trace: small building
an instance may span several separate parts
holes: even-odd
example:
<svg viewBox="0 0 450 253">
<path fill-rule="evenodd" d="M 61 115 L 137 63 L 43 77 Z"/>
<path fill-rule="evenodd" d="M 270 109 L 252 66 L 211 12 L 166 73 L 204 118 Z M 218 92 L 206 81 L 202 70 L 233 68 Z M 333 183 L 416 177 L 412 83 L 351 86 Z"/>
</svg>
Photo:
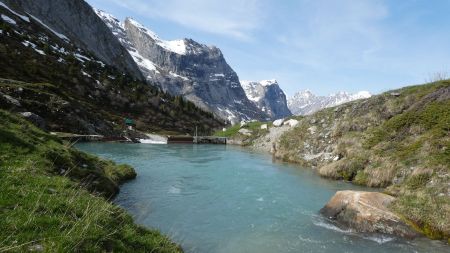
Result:
<svg viewBox="0 0 450 253">
<path fill-rule="evenodd" d="M 137 126 L 136 125 L 133 119 L 127 118 L 125 118 L 125 125 L 127 126 L 128 130 L 133 130 L 133 127 Z"/>
</svg>

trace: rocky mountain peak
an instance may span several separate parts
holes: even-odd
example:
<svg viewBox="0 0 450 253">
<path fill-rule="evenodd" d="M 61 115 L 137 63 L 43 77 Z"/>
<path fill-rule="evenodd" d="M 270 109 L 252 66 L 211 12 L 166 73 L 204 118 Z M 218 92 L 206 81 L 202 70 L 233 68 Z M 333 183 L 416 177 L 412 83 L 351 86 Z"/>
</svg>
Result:
<svg viewBox="0 0 450 253">
<path fill-rule="evenodd" d="M 13 6 L 17 10 L 32 16 L 34 20 L 44 25 L 56 33 L 63 35 L 74 44 L 78 45 L 81 49 L 91 52 L 97 57 L 107 64 L 115 67 L 121 71 L 132 74 L 136 79 L 143 79 L 142 74 L 130 55 L 102 21 L 95 13 L 90 5 L 84 1 L 78 1 L 56 0 L 51 1 L 45 0 L 2 0 L 3 3 L 9 6 Z"/>
<path fill-rule="evenodd" d="M 263 80 L 258 82 L 263 86 L 265 86 L 278 85 L 278 83 L 276 79 L 273 79 L 269 80 Z"/>
<path fill-rule="evenodd" d="M 352 94 L 344 91 L 340 91 L 336 93 L 331 94 L 327 96 L 319 96 L 314 94 L 309 90 L 305 90 L 297 92 L 293 97 L 288 99 L 288 106 L 292 113 L 296 115 L 306 115 L 311 114 L 321 109 L 336 106 L 348 102 L 359 99 L 367 98 L 372 97 L 370 93 L 366 91 L 362 91 Z"/>
<path fill-rule="evenodd" d="M 188 52 L 187 44 L 185 39 L 175 40 L 163 40 L 154 32 L 144 26 L 134 19 L 129 17 L 124 21 L 124 25 L 125 29 L 126 29 L 131 26 L 132 26 L 139 30 L 149 39 L 152 39 L 156 44 L 164 49 L 177 54 L 182 55 L 186 55 Z"/>
<path fill-rule="evenodd" d="M 305 89 L 307 90 L 300 91 L 296 93 L 293 97 L 294 98 L 310 98 L 315 97 L 317 96 L 310 91 L 311 90 Z"/>
<path fill-rule="evenodd" d="M 241 85 L 245 92 L 248 99 L 254 103 L 259 109 L 268 114 L 271 119 L 277 119 L 286 117 L 292 115 L 287 106 L 286 96 L 283 91 L 279 86 L 277 80 L 273 79 L 271 80 L 264 80 L 256 82 L 254 81 L 241 81 Z"/>
<path fill-rule="evenodd" d="M 128 18 L 122 23 L 112 16 L 97 10 L 97 15 L 104 20 L 113 33 L 134 58 L 144 76 L 152 83 L 158 86 L 163 90 L 173 95 L 182 96 L 204 109 L 212 112 L 222 119 L 235 123 L 245 120 L 256 119 L 260 120 L 268 118 L 267 114 L 263 112 L 248 99 L 240 84 L 238 76 L 227 63 L 221 51 L 217 47 L 204 45 L 191 39 L 173 40 L 163 40 L 155 33 L 134 19 Z"/>
</svg>

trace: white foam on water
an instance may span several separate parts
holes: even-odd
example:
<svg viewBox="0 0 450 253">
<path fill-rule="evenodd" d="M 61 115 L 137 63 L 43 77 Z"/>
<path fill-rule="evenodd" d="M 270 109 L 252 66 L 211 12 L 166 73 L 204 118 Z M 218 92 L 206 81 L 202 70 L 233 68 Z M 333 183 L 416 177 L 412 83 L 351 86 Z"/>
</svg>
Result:
<svg viewBox="0 0 450 253">
<path fill-rule="evenodd" d="M 143 144 L 167 144 L 167 142 L 161 141 L 157 141 L 150 139 L 139 139 L 139 142 Z"/>
<path fill-rule="evenodd" d="M 181 193 L 181 189 L 177 188 L 178 187 L 171 186 L 168 191 L 168 193 L 173 194 L 179 194 Z"/>
<path fill-rule="evenodd" d="M 256 200 L 256 201 L 261 202 L 265 201 L 264 200 L 264 199 L 265 198 L 261 197 L 257 199 Z"/>
<path fill-rule="evenodd" d="M 318 244 L 323 244 L 323 242 L 322 241 L 314 240 L 310 238 L 306 238 L 301 236 L 300 234 L 298 237 L 300 241 L 311 243 Z"/>
<path fill-rule="evenodd" d="M 396 237 L 392 237 L 384 235 L 376 235 L 372 236 L 363 236 L 364 239 L 367 239 L 378 243 L 379 244 L 383 244 L 394 240 L 395 238 Z"/>
<path fill-rule="evenodd" d="M 320 217 L 314 217 L 313 220 L 313 224 L 317 226 L 325 228 L 331 230 L 346 234 L 350 234 L 364 239 L 373 241 L 379 244 L 383 244 L 392 241 L 397 238 L 394 237 L 381 234 L 367 235 L 361 234 L 354 231 L 350 229 L 342 229 L 334 225 Z"/>
<path fill-rule="evenodd" d="M 343 233 L 350 233 L 353 231 L 349 230 L 345 230 L 338 227 L 325 221 L 321 220 L 313 220 L 313 224 L 317 226 L 325 228 L 331 230 Z"/>
</svg>

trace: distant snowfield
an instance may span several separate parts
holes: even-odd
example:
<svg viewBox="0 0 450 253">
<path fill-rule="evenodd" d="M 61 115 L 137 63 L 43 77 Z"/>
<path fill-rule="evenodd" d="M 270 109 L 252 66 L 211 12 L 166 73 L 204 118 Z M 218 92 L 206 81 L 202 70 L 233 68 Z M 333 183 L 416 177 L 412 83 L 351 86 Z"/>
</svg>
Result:
<svg viewBox="0 0 450 253">
<path fill-rule="evenodd" d="M 322 109 L 332 107 L 355 100 L 368 98 L 372 96 L 368 91 L 361 91 L 353 94 L 346 92 L 340 92 L 328 95 L 329 96 L 318 96 L 314 94 L 309 90 L 305 90 L 297 93 L 292 97 L 288 99 L 288 106 L 292 113 L 296 115 L 306 115 L 311 114 Z"/>
</svg>

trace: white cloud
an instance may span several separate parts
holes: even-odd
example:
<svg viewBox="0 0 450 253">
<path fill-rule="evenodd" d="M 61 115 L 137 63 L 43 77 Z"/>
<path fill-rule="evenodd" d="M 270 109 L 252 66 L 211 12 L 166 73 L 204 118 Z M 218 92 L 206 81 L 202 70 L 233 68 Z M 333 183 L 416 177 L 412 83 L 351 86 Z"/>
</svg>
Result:
<svg viewBox="0 0 450 253">
<path fill-rule="evenodd" d="M 262 23 L 264 18 L 263 1 L 253 0 L 229 0 L 225 1 L 217 0 L 131 0 L 124 1 L 120 0 L 112 0 L 117 4 L 136 12 L 144 16 L 169 20 L 189 28 L 193 28 L 205 32 L 228 36 L 243 40 L 247 40 L 252 38 L 252 33 L 259 28 Z"/>
</svg>

